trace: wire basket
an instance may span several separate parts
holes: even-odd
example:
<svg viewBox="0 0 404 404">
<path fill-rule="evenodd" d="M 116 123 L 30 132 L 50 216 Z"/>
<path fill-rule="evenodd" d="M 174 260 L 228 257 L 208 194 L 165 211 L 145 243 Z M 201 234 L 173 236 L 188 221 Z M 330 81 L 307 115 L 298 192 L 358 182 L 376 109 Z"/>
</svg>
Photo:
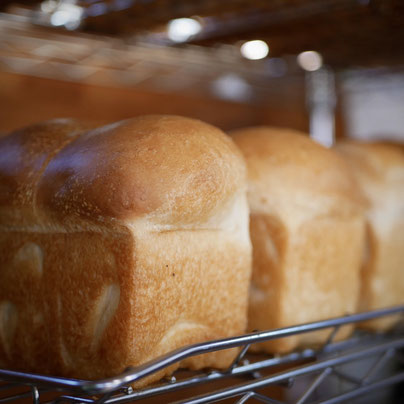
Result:
<svg viewBox="0 0 404 404">
<path fill-rule="evenodd" d="M 350 400 L 377 391 L 385 387 L 404 383 L 404 359 L 401 351 L 404 347 L 404 330 L 400 326 L 390 333 L 374 334 L 358 331 L 350 338 L 342 342 L 333 342 L 335 334 L 341 326 L 385 316 L 404 313 L 404 305 L 391 308 L 357 314 L 273 330 L 252 333 L 240 336 L 191 345 L 176 350 L 135 368 L 129 368 L 115 377 L 95 381 L 71 379 L 5 370 L 0 370 L 0 380 L 5 381 L 0 386 L 0 403 L 22 401 L 62 403 L 123 403 L 149 399 L 157 395 L 157 402 L 197 403 L 226 402 L 244 403 L 248 401 L 271 403 L 291 402 L 290 397 L 284 402 L 272 397 L 273 391 L 267 388 L 271 386 L 283 390 L 292 390 L 297 381 L 310 377 L 293 402 L 300 403 L 335 403 Z M 241 346 L 240 353 L 228 369 L 221 371 L 178 371 L 171 377 L 140 390 L 133 390 L 129 385 L 189 357 Z M 310 332 L 322 329 L 330 329 L 330 336 L 323 345 L 314 349 L 307 349 L 280 356 L 249 354 L 248 349 L 251 344 Z M 328 387 L 319 392 L 331 380 L 338 381 L 338 389 Z M 347 366 L 360 365 L 353 375 L 346 371 Z M 386 366 L 391 371 L 385 372 Z"/>
</svg>

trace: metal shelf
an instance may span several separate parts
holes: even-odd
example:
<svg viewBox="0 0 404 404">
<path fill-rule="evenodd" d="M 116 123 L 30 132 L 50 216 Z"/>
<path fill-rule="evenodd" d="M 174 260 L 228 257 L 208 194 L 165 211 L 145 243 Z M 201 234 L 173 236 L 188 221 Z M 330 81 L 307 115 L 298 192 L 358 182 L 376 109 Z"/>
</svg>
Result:
<svg viewBox="0 0 404 404">
<path fill-rule="evenodd" d="M 404 331 L 398 327 L 388 334 L 372 334 L 358 331 L 348 340 L 341 342 L 333 342 L 334 335 L 341 326 L 390 315 L 404 313 L 404 305 L 392 308 L 357 314 L 274 330 L 253 333 L 236 337 L 206 342 L 181 348 L 136 368 L 130 368 L 118 376 L 96 381 L 69 379 L 43 375 L 31 374 L 0 369 L 0 380 L 5 381 L 0 386 L 0 403 L 13 402 L 29 398 L 35 403 L 43 402 L 64 403 L 126 403 L 160 396 L 162 402 L 167 402 L 169 393 L 182 391 L 182 397 L 177 403 L 199 403 L 218 402 L 231 398 L 238 403 L 244 403 L 252 399 L 256 402 L 275 403 L 285 402 L 273 399 L 260 389 L 276 385 L 279 389 L 289 390 L 297 379 L 311 376 L 311 381 L 293 402 L 300 404 L 311 402 L 320 403 L 334 403 L 347 401 L 385 387 L 404 382 L 404 368 L 400 350 L 404 348 Z M 193 356 L 234 347 L 242 348 L 234 363 L 226 370 L 205 372 L 176 372 L 172 377 L 140 390 L 133 390 L 129 384 L 140 380 L 186 358 Z M 330 336 L 323 346 L 274 357 L 247 353 L 251 344 L 313 331 L 321 329 L 330 329 Z M 343 382 L 348 388 L 341 389 L 336 393 L 330 389 L 328 396 L 314 397 L 317 388 L 333 378 Z M 367 362 L 361 365 L 362 374 L 353 375 L 346 371 L 346 364 L 355 364 Z M 197 395 L 194 388 L 207 385 L 207 392 Z M 382 370 L 387 366 L 395 368 L 390 374 Z M 222 380 L 228 382 L 225 387 L 219 385 Z"/>
</svg>

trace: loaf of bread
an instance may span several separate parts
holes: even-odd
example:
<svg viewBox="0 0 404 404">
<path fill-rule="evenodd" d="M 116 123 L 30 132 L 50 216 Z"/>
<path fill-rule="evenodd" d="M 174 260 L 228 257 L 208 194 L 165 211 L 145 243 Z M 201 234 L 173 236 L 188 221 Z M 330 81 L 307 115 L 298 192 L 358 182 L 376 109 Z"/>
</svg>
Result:
<svg viewBox="0 0 404 404">
<path fill-rule="evenodd" d="M 345 141 L 337 144 L 336 148 L 349 164 L 362 191 L 369 201 L 367 212 L 367 246 L 362 273 L 362 283 L 360 303 L 360 309 L 364 311 L 378 309 L 404 303 L 404 149 L 400 145 L 377 143 L 363 143 L 356 141 Z M 385 330 L 391 327 L 397 320 L 398 316 L 391 316 L 363 323 L 360 325 L 375 330 Z"/>
<path fill-rule="evenodd" d="M 20 130 L 0 138 L 0 367 L 87 379 L 100 378 L 118 374 L 127 367 L 141 364 L 183 345 L 244 333 L 247 321 L 248 288 L 251 270 L 251 248 L 248 230 L 247 182 L 245 164 L 240 153 L 230 138 L 218 129 L 196 120 L 172 116 L 145 116 L 90 130 L 71 120 L 55 120 Z M 181 366 L 193 368 L 228 366 L 236 353 L 233 349 L 186 360 Z"/>
<path fill-rule="evenodd" d="M 248 197 L 251 211 L 250 230 L 253 247 L 253 272 L 250 293 L 249 318 L 249 328 L 261 330 L 277 328 L 339 316 L 355 312 L 359 293 L 360 262 L 362 257 L 364 237 L 364 201 L 357 189 L 345 163 L 335 152 L 317 144 L 303 134 L 291 130 L 261 127 L 237 130 L 232 135 L 247 161 L 249 184 Z M 298 346 L 318 344 L 324 342 L 329 334 L 329 330 L 317 332 L 264 343 L 255 348 L 272 352 L 287 352 Z M 351 326 L 340 329 L 338 336 L 342 338 L 349 334 Z"/>
</svg>

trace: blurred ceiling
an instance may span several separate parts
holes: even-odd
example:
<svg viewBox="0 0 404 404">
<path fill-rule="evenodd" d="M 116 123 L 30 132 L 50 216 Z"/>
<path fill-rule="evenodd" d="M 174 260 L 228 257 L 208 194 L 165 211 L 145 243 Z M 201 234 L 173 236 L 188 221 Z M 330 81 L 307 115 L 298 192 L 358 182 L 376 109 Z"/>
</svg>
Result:
<svg viewBox="0 0 404 404">
<path fill-rule="evenodd" d="M 404 1 L 399 0 L 207 0 L 46 0 L 41 2 L 30 0 L 3 0 L 0 4 L 0 11 L 10 16 L 24 17 L 31 23 L 43 26 L 60 26 L 52 29 L 77 31 L 122 38 L 128 43 L 135 43 L 139 42 L 184 47 L 189 43 L 211 48 L 226 44 L 239 46 L 244 41 L 256 39 L 264 40 L 269 46 L 269 56 L 280 57 L 309 50 L 320 52 L 326 64 L 339 68 L 362 66 L 369 67 L 391 65 L 402 65 L 404 61 Z M 167 34 L 167 24 L 175 18 L 191 17 L 199 23 L 200 29 L 192 35 L 178 42 L 170 40 Z"/>
</svg>

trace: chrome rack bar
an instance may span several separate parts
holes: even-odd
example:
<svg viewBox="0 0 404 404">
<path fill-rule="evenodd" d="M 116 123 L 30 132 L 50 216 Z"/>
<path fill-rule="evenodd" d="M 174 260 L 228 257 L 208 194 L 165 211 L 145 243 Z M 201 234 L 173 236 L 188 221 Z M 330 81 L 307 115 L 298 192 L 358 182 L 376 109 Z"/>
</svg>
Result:
<svg viewBox="0 0 404 404">
<path fill-rule="evenodd" d="M 140 380 L 171 365 L 189 357 L 215 351 L 227 349 L 289 336 L 322 329 L 355 323 L 389 315 L 404 313 L 404 305 L 341 317 L 278 329 L 253 333 L 235 337 L 200 343 L 181 348 L 135 368 L 131 368 L 117 376 L 94 381 L 62 378 L 0 369 L 0 379 L 8 381 L 50 387 L 59 390 L 74 392 L 79 392 L 90 395 L 107 393 L 116 390 L 120 387 Z"/>
<path fill-rule="evenodd" d="M 248 392 L 293 378 L 304 375 L 317 372 L 332 367 L 336 366 L 356 360 L 362 359 L 385 351 L 391 349 L 398 349 L 404 347 L 404 337 L 397 340 L 377 346 L 363 349 L 341 356 L 316 362 L 315 363 L 303 366 L 287 371 L 261 378 L 261 379 L 245 383 L 232 387 L 219 390 L 214 393 L 210 393 L 196 397 L 190 400 L 174 402 L 176 404 L 198 404 L 209 403 L 231 397 L 237 396 Z M 110 403 L 116 403 L 124 401 L 118 399 L 107 402 Z M 401 376 L 404 377 L 404 372 Z"/>
</svg>

